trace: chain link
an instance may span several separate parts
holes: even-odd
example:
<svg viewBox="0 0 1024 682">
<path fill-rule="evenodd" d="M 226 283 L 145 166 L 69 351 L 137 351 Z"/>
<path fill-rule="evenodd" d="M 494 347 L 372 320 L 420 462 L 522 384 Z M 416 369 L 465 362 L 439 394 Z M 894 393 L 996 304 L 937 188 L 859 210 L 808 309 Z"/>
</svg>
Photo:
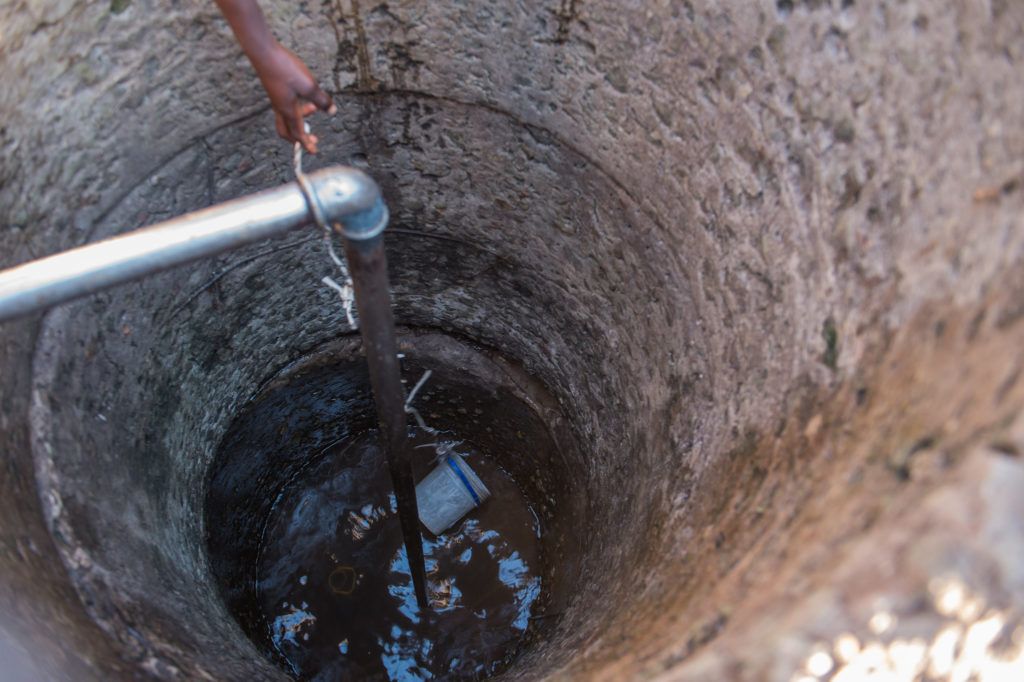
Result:
<svg viewBox="0 0 1024 682">
<path fill-rule="evenodd" d="M 305 198 L 315 221 L 323 233 L 326 248 L 330 259 L 339 270 L 342 284 L 328 276 L 323 277 L 321 282 L 338 293 L 341 300 L 346 318 L 350 328 L 354 330 L 357 326 L 354 314 L 354 289 L 352 280 L 345 262 L 338 254 L 334 247 L 333 236 L 334 232 L 327 224 L 319 200 L 302 168 L 302 146 L 297 141 L 294 145 L 293 158 L 293 167 L 296 179 Z M 309 124 L 305 123 L 307 133 L 310 133 Z"/>
</svg>

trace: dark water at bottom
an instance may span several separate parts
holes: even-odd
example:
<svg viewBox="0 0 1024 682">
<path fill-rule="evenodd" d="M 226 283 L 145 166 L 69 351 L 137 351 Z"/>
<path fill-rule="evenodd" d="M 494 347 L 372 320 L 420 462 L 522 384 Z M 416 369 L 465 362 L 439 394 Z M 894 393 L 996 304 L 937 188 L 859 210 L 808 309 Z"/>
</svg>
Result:
<svg viewBox="0 0 1024 682">
<path fill-rule="evenodd" d="M 538 522 L 518 487 L 496 463 L 464 444 L 441 442 L 463 456 L 493 494 L 491 498 L 443 535 L 435 537 L 423 528 L 428 583 L 433 613 L 421 613 L 416 604 L 389 476 L 375 431 L 369 431 L 329 451 L 288 485 L 272 510 L 259 559 L 257 592 L 273 644 L 298 678 L 321 680 L 378 679 L 477 679 L 502 672 L 516 655 L 529 626 L 531 611 L 541 593 Z M 433 466 L 434 449 L 417 447 L 417 481 Z"/>
</svg>

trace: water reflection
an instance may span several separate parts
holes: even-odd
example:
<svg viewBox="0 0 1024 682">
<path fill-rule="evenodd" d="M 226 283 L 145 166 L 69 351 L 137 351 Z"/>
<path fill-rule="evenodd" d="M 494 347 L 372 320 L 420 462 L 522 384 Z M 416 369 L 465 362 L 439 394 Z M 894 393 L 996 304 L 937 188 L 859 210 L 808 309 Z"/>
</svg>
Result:
<svg viewBox="0 0 1024 682">
<path fill-rule="evenodd" d="M 542 595 L 537 520 L 516 486 L 501 469 L 462 443 L 455 449 L 470 462 L 492 491 L 493 498 L 444 535 L 423 537 L 432 612 L 424 614 L 417 607 L 388 475 L 371 433 L 313 467 L 283 495 L 269 523 L 260 565 L 258 593 L 269 623 L 273 645 L 301 679 L 328 679 L 385 676 L 392 680 L 485 677 L 503 669 L 514 656 L 531 623 L 530 616 Z"/>
</svg>

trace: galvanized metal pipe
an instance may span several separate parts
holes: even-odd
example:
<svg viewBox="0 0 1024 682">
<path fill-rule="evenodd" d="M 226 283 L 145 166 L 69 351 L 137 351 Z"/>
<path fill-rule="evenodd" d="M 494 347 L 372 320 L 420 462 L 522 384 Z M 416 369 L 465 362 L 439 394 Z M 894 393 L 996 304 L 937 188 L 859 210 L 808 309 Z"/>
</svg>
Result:
<svg viewBox="0 0 1024 682">
<path fill-rule="evenodd" d="M 0 272 L 0 322 L 24 315 L 197 260 L 215 255 L 288 232 L 311 222 L 313 218 L 309 203 L 298 183 L 292 183 L 282 187 L 262 192 L 188 214 L 126 234 L 31 262 Z M 388 217 L 377 184 L 359 169 L 337 166 L 308 173 L 308 185 L 326 220 L 359 229 L 380 230 Z"/>
</svg>

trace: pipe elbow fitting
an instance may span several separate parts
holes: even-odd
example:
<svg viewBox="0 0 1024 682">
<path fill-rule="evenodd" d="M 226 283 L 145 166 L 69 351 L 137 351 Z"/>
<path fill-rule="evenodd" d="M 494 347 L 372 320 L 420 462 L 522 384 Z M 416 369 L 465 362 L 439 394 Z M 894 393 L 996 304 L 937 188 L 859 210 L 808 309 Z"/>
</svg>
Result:
<svg viewBox="0 0 1024 682">
<path fill-rule="evenodd" d="M 324 218 L 329 224 L 340 222 L 344 238 L 360 241 L 368 240 L 381 234 L 387 225 L 389 216 L 378 185 L 370 176 L 358 169 L 341 166 L 333 166 L 308 174 L 314 200 L 318 202 Z"/>
</svg>

